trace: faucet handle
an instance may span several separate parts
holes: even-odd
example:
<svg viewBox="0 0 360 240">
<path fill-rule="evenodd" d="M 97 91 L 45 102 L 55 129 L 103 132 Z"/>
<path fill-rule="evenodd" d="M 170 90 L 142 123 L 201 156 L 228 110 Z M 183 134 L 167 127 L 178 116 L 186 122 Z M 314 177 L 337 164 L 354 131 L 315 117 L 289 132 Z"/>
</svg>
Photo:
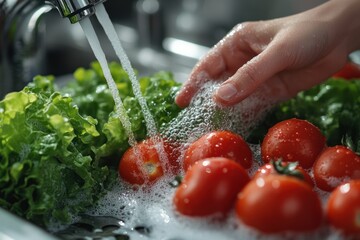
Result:
<svg viewBox="0 0 360 240">
<path fill-rule="evenodd" d="M 104 0 L 44 0 L 47 2 L 51 4 L 56 8 L 57 8 L 60 13 L 63 17 L 67 17 L 70 21 L 72 23 L 76 23 L 88 16 L 90 16 L 94 14 L 95 10 L 94 6 L 100 3 L 106 1 Z"/>
<path fill-rule="evenodd" d="M 141 44 L 146 47 L 152 47 L 160 49 L 164 48 L 163 47 L 163 42 L 165 34 L 164 17 L 164 13 L 162 7 L 163 7 L 161 1 L 157 0 L 138 0 L 136 6 L 138 26 L 139 33 Z"/>
</svg>

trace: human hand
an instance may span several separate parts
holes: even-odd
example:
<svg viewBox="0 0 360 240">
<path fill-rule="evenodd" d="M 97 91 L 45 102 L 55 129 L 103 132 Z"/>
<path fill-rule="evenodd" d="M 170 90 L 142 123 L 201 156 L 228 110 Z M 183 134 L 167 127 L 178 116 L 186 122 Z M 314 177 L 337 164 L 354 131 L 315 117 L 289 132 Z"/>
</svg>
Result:
<svg viewBox="0 0 360 240">
<path fill-rule="evenodd" d="M 349 53 L 359 47 L 360 41 L 360 36 L 355 36 L 360 31 L 360 22 L 354 22 L 358 13 L 356 9 L 360 9 L 360 1 L 354 0 L 341 1 L 330 1 L 318 7 L 305 12 L 287 17 L 265 21 L 249 22 L 238 25 L 205 56 L 195 67 L 176 98 L 176 103 L 181 107 L 186 107 L 190 102 L 192 98 L 204 83 L 210 80 L 224 81 L 214 94 L 214 101 L 221 105 L 230 106 L 240 102 L 259 89 L 266 89 L 267 93 L 272 93 L 269 97 L 273 101 L 281 101 L 291 98 L 300 91 L 307 89 L 325 80 L 338 70 L 345 64 Z"/>
</svg>

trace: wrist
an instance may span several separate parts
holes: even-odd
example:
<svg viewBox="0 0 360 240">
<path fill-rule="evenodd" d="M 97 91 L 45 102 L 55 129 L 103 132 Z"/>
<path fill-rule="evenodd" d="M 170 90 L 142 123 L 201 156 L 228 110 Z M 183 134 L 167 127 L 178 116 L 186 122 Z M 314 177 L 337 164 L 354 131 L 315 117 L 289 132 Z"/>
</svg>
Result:
<svg viewBox="0 0 360 240">
<path fill-rule="evenodd" d="M 334 36 L 332 37 L 335 39 L 343 38 L 348 54 L 356 50 L 360 49 L 360 20 L 359 16 L 360 12 L 360 0 L 331 0 L 325 4 L 324 3 L 324 8 L 320 10 L 319 14 L 324 14 L 319 16 L 325 16 L 325 18 L 332 23 Z"/>
</svg>

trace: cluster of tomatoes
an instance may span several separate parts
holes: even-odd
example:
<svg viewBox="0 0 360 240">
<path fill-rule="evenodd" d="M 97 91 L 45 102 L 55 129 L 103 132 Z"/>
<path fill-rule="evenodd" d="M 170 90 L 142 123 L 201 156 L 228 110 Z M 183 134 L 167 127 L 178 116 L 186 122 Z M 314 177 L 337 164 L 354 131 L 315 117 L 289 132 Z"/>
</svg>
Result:
<svg viewBox="0 0 360 240">
<path fill-rule="evenodd" d="M 163 142 L 163 150 L 169 160 L 168 166 L 163 166 L 158 151 L 158 146 L 150 139 L 139 143 L 136 147 L 130 148 L 123 156 L 119 165 L 120 176 L 126 181 L 132 184 L 150 184 L 158 180 L 167 170 L 175 174 L 185 173 L 173 196 L 173 203 L 175 210 L 184 215 L 198 217 L 220 215 L 225 216 L 234 209 L 240 222 L 263 233 L 300 232 L 309 232 L 314 231 L 326 224 L 346 235 L 360 236 L 360 158 L 355 152 L 344 146 L 326 146 L 326 139 L 317 127 L 305 120 L 295 119 L 290 119 L 278 123 L 270 128 L 261 144 L 261 164 L 255 161 L 251 149 L 241 136 L 229 131 L 215 131 L 206 134 L 187 146 L 184 153 L 177 152 L 174 144 L 167 142 Z M 328 192 L 328 196 L 323 204 L 318 191 Z M 249 171 L 259 164 L 257 171 Z M 142 161 L 138 158 L 140 153 Z"/>
</svg>

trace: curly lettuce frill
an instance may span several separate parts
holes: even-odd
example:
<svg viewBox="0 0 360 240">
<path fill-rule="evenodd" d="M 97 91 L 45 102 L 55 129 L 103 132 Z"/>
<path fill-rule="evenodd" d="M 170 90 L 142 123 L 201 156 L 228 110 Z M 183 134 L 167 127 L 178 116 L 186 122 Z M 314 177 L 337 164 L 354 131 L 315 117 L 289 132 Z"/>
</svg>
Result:
<svg viewBox="0 0 360 240">
<path fill-rule="evenodd" d="M 72 215 L 83 211 L 100 197 L 109 176 L 109 169 L 105 166 L 100 166 L 98 161 L 94 157 L 92 147 L 100 135 L 96 128 L 97 120 L 89 116 L 85 117 L 81 116 L 69 97 L 65 97 L 54 90 L 53 77 L 43 77 L 37 76 L 34 81 L 21 91 L 8 94 L 0 103 L 0 206 L 7 209 L 16 214 L 32 221 L 40 225 L 47 225 L 51 219 L 63 222 L 69 221 Z"/>
</svg>

